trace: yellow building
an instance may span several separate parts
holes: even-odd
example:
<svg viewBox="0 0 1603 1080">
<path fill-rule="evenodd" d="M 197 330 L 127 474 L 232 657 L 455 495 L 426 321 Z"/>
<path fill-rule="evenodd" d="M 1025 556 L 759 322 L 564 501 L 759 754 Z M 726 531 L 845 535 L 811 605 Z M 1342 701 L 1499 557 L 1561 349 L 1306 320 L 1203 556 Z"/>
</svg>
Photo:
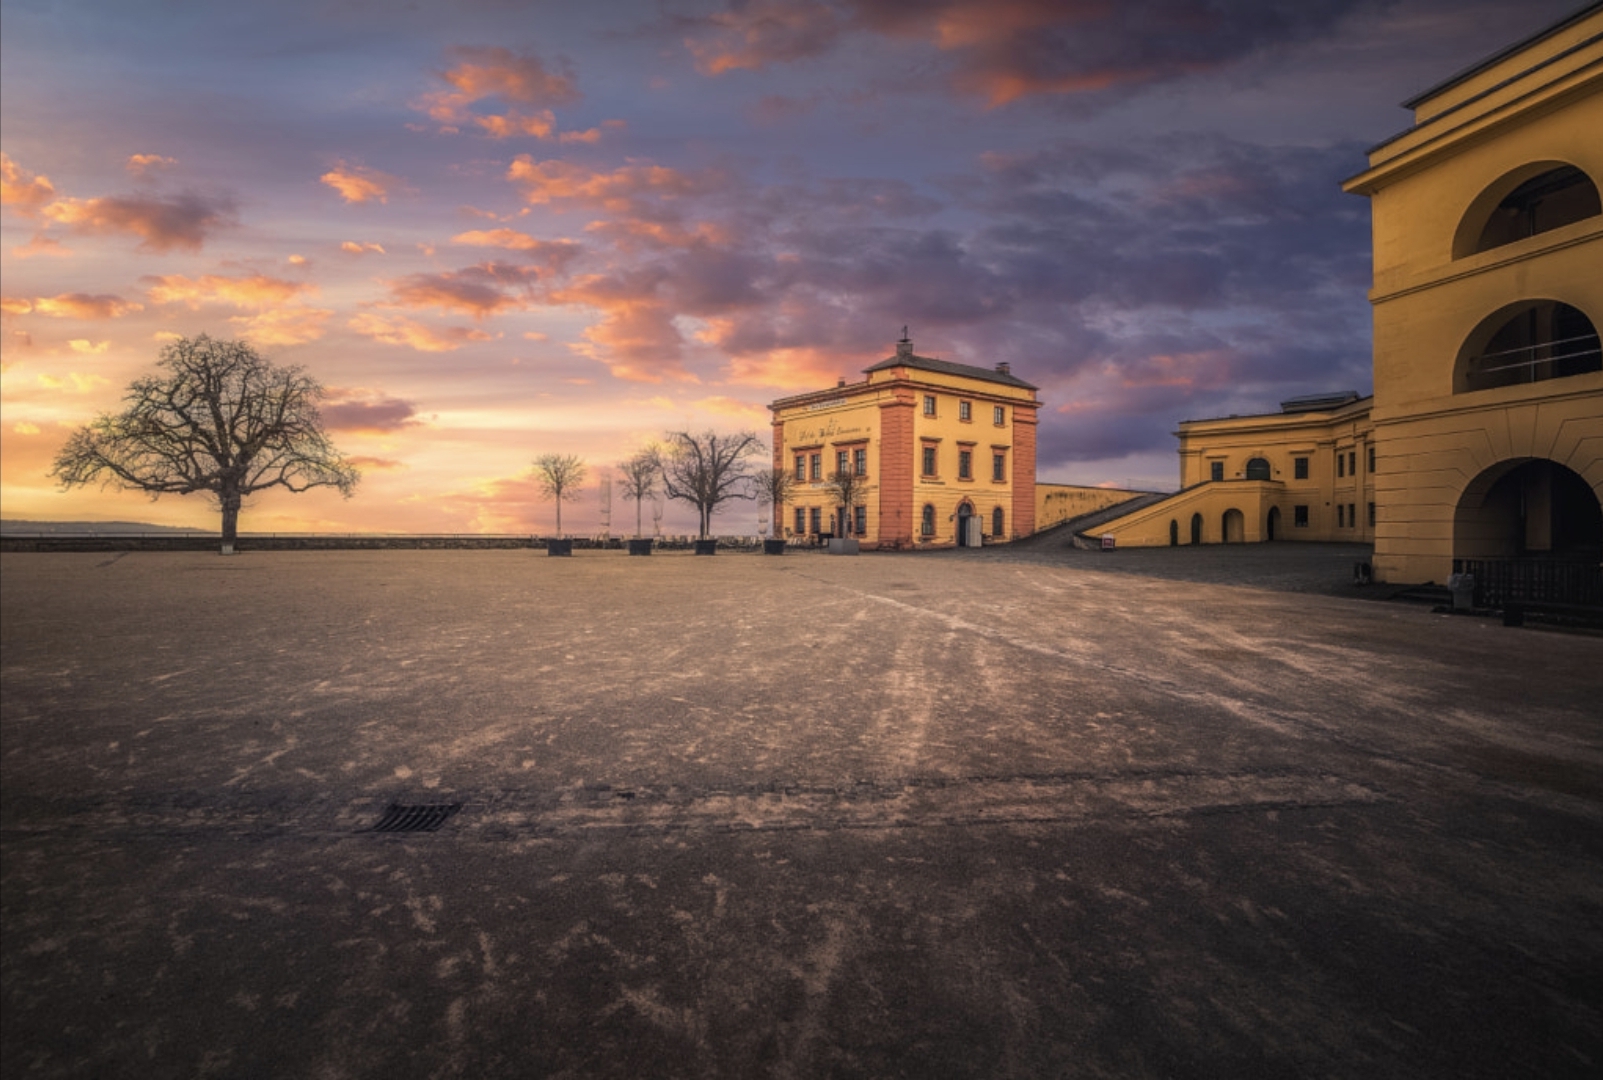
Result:
<svg viewBox="0 0 1603 1080">
<path fill-rule="evenodd" d="M 776 533 L 794 538 L 854 536 L 866 547 L 960 546 L 1007 540 L 1034 532 L 1037 389 L 1012 374 L 1005 363 L 989 369 L 915 355 L 910 339 L 902 339 L 893 356 L 866 369 L 864 381 L 773 401 L 774 467 L 789 470 L 798 482 L 783 511 L 775 508 Z M 863 486 L 867 497 L 848 510 L 827 484 L 834 473 L 850 471 Z"/>
<path fill-rule="evenodd" d="M 1595 5 L 1404 103 L 1414 110 L 1414 126 L 1370 151 L 1368 169 L 1344 184 L 1344 190 L 1371 198 L 1374 254 L 1374 393 L 1371 399 L 1293 404 L 1278 414 L 1182 424 L 1182 492 L 1104 528 L 1125 545 L 1295 538 L 1373 540 L 1376 579 L 1397 582 L 1445 581 L 1457 559 L 1571 556 L 1596 563 L 1603 550 L 1603 359 L 1596 326 L 1603 313 L 1603 215 L 1598 186 L 1603 159 L 1603 7 Z"/>
<path fill-rule="evenodd" d="M 1280 540 L 1365 541 L 1372 539 L 1377 512 L 1373 481 L 1377 457 L 1370 417 L 1372 399 L 1350 392 L 1284 401 L 1279 413 L 1182 422 L 1179 429 L 1182 490 L 1168 499 L 1125 516 L 1096 530 L 1124 547 Z"/>
<path fill-rule="evenodd" d="M 1346 182 L 1344 189 L 1371 199 L 1374 252 L 1374 433 L 1377 444 L 1375 570 L 1380 581 L 1445 581 L 1455 558 L 1573 553 L 1595 560 L 1603 549 L 1603 362 L 1596 326 L 1603 317 L 1603 223 L 1597 182 L 1603 175 L 1603 8 L 1596 5 L 1406 101 L 1414 111 L 1414 126 L 1370 151 L 1368 169 Z"/>
</svg>

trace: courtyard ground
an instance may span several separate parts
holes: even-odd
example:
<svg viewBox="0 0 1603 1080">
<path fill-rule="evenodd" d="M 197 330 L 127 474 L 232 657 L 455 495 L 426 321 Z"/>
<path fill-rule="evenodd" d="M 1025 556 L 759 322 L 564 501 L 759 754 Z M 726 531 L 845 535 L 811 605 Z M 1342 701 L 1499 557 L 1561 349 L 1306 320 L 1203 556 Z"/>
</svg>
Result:
<svg viewBox="0 0 1603 1080">
<path fill-rule="evenodd" d="M 1592 1077 L 1603 1058 L 1603 736 L 1598 690 L 1603 641 L 1256 583 L 1240 573 L 1141 573 L 1135 561 L 1014 550 L 844 558 L 456 551 L 0 555 L 1 1007 L 7 1076 L 158 1077 L 957 1077 Z M 438 832 L 393 835 L 370 829 L 391 804 L 461 804 Z"/>
</svg>

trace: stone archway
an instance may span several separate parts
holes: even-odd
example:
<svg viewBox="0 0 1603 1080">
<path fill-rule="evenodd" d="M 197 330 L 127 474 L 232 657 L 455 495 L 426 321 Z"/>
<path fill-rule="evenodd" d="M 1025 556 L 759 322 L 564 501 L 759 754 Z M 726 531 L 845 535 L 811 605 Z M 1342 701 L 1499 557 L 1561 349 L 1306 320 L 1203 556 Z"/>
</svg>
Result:
<svg viewBox="0 0 1603 1080">
<path fill-rule="evenodd" d="M 1203 540 L 1203 516 L 1199 513 L 1193 513 L 1190 523 L 1190 543 L 1194 545 L 1202 544 Z"/>
<path fill-rule="evenodd" d="M 1221 518 L 1222 542 L 1227 543 L 1242 543 L 1245 539 L 1245 521 L 1244 516 L 1240 510 L 1232 508 L 1225 511 Z"/>
<path fill-rule="evenodd" d="M 1509 459 L 1482 471 L 1463 491 L 1454 513 L 1453 556 L 1461 559 L 1539 557 L 1557 556 L 1595 559 L 1603 555 L 1603 504 L 1584 478 L 1566 466 L 1544 458 Z"/>
<path fill-rule="evenodd" d="M 1266 518 L 1265 538 L 1269 541 L 1276 541 L 1279 531 L 1281 515 L 1278 507 L 1271 507 Z"/>
</svg>

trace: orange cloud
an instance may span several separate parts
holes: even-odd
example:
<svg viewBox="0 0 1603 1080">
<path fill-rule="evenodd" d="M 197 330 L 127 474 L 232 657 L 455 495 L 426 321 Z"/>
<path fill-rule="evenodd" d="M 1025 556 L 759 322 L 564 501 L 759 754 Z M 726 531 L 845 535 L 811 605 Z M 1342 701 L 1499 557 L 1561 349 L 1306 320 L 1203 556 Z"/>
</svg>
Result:
<svg viewBox="0 0 1603 1080">
<path fill-rule="evenodd" d="M 246 316 L 232 316 L 229 321 L 239 327 L 242 336 L 261 346 L 293 346 L 320 339 L 324 335 L 326 322 L 333 314 L 332 310 L 299 306 L 289 306 Z"/>
<path fill-rule="evenodd" d="M 545 204 L 562 198 L 601 207 L 615 213 L 629 213 L 635 210 L 637 201 L 644 198 L 678 198 L 712 193 L 726 186 L 729 178 L 717 171 L 690 174 L 670 167 L 632 163 L 609 172 L 593 171 L 571 162 L 559 159 L 536 161 L 528 153 L 515 158 L 507 173 L 507 179 L 522 188 L 523 197 L 531 204 Z"/>
<path fill-rule="evenodd" d="M 788 0 L 760 0 L 737 9 L 708 16 L 706 21 L 714 30 L 711 40 L 687 39 L 685 43 L 702 74 L 718 75 L 735 70 L 758 70 L 773 62 L 795 60 L 823 52 L 835 42 L 844 27 L 836 10 L 825 3 Z"/>
<path fill-rule="evenodd" d="M 72 339 L 68 343 L 70 349 L 81 354 L 95 355 L 102 354 L 108 351 L 111 345 L 110 341 L 92 342 L 86 339 Z"/>
<path fill-rule="evenodd" d="M 470 118 L 469 107 L 481 101 L 492 98 L 538 107 L 568 104 L 579 99 L 575 76 L 564 64 L 556 71 L 548 70 L 543 61 L 532 55 L 519 55 L 503 47 L 457 46 L 446 51 L 454 63 L 450 68 L 435 74 L 450 87 L 426 95 L 413 105 L 441 124 L 453 126 L 466 122 Z"/>
<path fill-rule="evenodd" d="M 193 279 L 180 275 L 148 277 L 143 280 L 151 283 L 148 295 L 153 302 L 163 304 L 182 302 L 193 310 L 206 303 L 226 303 L 245 308 L 263 308 L 284 304 L 303 292 L 317 290 L 314 285 L 270 277 L 257 273 L 245 277 L 233 278 L 217 275 L 206 275 Z"/>
<path fill-rule="evenodd" d="M 347 203 L 386 202 L 390 191 L 399 187 L 401 182 L 396 178 L 381 172 L 357 166 L 351 166 L 342 161 L 319 178 L 321 182 L 337 191 Z"/>
<path fill-rule="evenodd" d="M 452 244 L 477 247 L 491 247 L 530 253 L 541 252 L 556 266 L 564 264 L 580 253 L 580 246 L 569 241 L 544 241 L 510 228 L 501 228 L 492 230 L 474 230 L 458 234 L 451 239 Z"/>
<path fill-rule="evenodd" d="M 369 471 L 392 471 L 405 469 L 409 467 L 405 463 L 398 460 L 369 456 L 358 455 L 349 457 L 345 460 L 360 470 Z"/>
<path fill-rule="evenodd" d="M 528 266 L 498 261 L 488 262 L 454 271 L 415 274 L 390 282 L 392 303 L 406 308 L 437 307 L 482 318 L 500 311 L 527 306 L 532 298 L 532 289 L 538 282 L 557 273 L 578 250 L 575 245 L 552 244 L 543 265 Z"/>
<path fill-rule="evenodd" d="M 628 281 L 594 275 L 580 280 L 564 290 L 554 290 L 549 297 L 552 302 L 594 308 L 602 313 L 602 320 L 583 331 L 584 342 L 568 346 L 575 352 L 605 364 L 615 378 L 634 382 L 697 381 L 682 365 L 683 338 L 673 320 L 674 313 L 655 295 L 656 279 L 646 274 Z"/>
<path fill-rule="evenodd" d="M 42 373 L 36 377 L 39 384 L 49 389 L 60 390 L 80 394 L 89 393 L 101 386 L 108 385 L 108 380 L 101 376 L 93 374 L 69 373 L 63 378 Z"/>
<path fill-rule="evenodd" d="M 603 134 L 600 128 L 591 128 L 584 131 L 569 131 L 561 133 L 558 138 L 559 143 L 565 144 L 576 143 L 592 144 L 598 142 Z"/>
<path fill-rule="evenodd" d="M 15 246 L 11 250 L 11 254 L 18 258 L 28 258 L 41 255 L 50 256 L 66 256 L 71 254 L 70 250 L 58 240 L 39 233 L 31 237 L 27 244 Z"/>
<path fill-rule="evenodd" d="M 7 155 L 0 151 L 0 205 L 12 207 L 24 213 L 30 213 L 52 200 L 55 194 L 54 187 L 47 177 L 27 172 L 16 165 Z"/>
<path fill-rule="evenodd" d="M 474 122 L 493 138 L 506 138 L 524 136 L 544 139 L 550 137 L 555 127 L 555 117 L 551 110 L 544 110 L 532 115 L 507 114 L 479 116 L 472 118 Z"/>
<path fill-rule="evenodd" d="M 20 298 L 6 298 L 0 302 L 0 307 L 6 314 L 40 314 L 58 318 L 72 318 L 93 320 L 115 318 L 134 312 L 143 310 L 143 305 L 110 294 L 92 295 L 81 293 L 67 293 L 48 298 L 36 298 L 31 300 Z"/>
<path fill-rule="evenodd" d="M 168 168 L 177 164 L 177 160 L 173 158 L 155 154 L 136 154 L 129 157 L 126 167 L 129 172 L 136 176 L 142 176 L 150 171 Z"/>
<path fill-rule="evenodd" d="M 492 335 L 475 329 L 464 327 L 451 327 L 439 331 L 413 320 L 396 317 L 386 317 L 371 313 L 358 313 L 346 323 L 354 331 L 385 344 L 405 346 L 424 352 L 453 352 L 468 342 L 492 340 Z"/>
<path fill-rule="evenodd" d="M 341 242 L 340 249 L 345 252 L 358 255 L 371 253 L 386 254 L 386 250 L 382 245 L 375 243 L 366 243 L 350 241 Z"/>
<path fill-rule="evenodd" d="M 43 207 L 42 214 L 53 222 L 65 225 L 76 232 L 88 234 L 129 233 L 143 238 L 138 250 L 161 253 L 174 249 L 199 251 L 211 230 L 233 223 L 231 200 L 185 194 L 168 198 L 149 196 L 116 196 L 83 200 L 72 198 L 55 201 Z"/>
</svg>

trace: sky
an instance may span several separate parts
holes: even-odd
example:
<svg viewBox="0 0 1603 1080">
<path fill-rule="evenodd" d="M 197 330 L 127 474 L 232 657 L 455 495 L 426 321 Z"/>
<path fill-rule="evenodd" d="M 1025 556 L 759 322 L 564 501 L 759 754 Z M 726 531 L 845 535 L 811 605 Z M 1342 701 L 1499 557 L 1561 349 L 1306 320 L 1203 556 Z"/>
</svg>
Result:
<svg viewBox="0 0 1603 1080">
<path fill-rule="evenodd" d="M 1369 206 L 1338 186 L 1365 166 L 1365 150 L 1412 122 L 1399 102 L 1577 9 L 1575 0 L 758 0 L 752 3 L 303 0 L 7 0 L 0 10 L 0 144 L 3 178 L 0 512 L 15 520 L 129 520 L 216 528 L 216 508 L 203 499 L 57 487 L 49 466 L 72 430 L 110 410 L 174 337 L 245 338 L 276 363 L 302 366 L 327 389 L 321 414 L 336 444 L 364 473 L 352 499 L 327 491 L 257 495 L 241 518 L 242 531 L 550 532 L 555 514 L 529 477 L 533 457 L 551 452 L 583 456 L 593 482 L 562 514 L 568 531 L 598 531 L 606 521 L 601 478 L 638 448 L 669 430 L 770 431 L 768 401 L 832 384 L 891 354 L 905 324 L 920 354 L 1011 371 L 1041 388 L 1039 480 L 1172 489 L 1179 479 L 1174 426 L 1183 419 L 1268 411 L 1300 393 L 1370 388 Z M 749 502 L 719 513 L 717 532 L 755 534 L 760 514 Z M 611 531 L 633 531 L 633 508 L 612 497 Z M 664 528 L 685 532 L 694 511 L 668 506 Z"/>
</svg>

